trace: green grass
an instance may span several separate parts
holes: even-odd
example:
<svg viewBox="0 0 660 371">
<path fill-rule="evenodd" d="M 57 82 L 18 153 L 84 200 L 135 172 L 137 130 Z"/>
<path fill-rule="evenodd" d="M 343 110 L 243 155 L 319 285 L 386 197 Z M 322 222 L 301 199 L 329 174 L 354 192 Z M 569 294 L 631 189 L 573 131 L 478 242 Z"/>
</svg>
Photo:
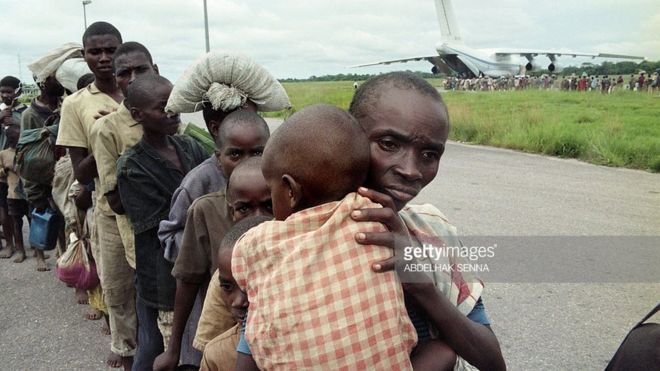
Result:
<svg viewBox="0 0 660 371">
<path fill-rule="evenodd" d="M 595 164 L 648 170 L 660 173 L 660 97 L 648 94 L 622 91 L 607 95 L 587 92 L 583 93 L 552 91 L 525 91 L 521 92 L 452 92 L 442 93 L 449 110 L 452 127 L 450 138 L 455 140 L 568 158 L 575 158 Z M 289 95 L 295 110 L 316 103 L 326 103 L 347 109 L 353 94 L 353 81 L 338 82 L 299 82 L 283 84 Z M 286 117 L 289 113 L 278 112 L 268 114 L 272 117 Z M 441 79 L 430 79 L 433 86 L 441 86 Z"/>
</svg>

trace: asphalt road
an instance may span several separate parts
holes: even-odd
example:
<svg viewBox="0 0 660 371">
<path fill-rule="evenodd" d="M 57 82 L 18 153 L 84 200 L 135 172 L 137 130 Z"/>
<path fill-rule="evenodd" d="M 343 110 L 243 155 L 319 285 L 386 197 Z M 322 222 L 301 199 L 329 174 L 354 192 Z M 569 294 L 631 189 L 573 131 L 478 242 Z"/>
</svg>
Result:
<svg viewBox="0 0 660 371">
<path fill-rule="evenodd" d="M 570 160 L 564 160 L 486 147 L 449 143 L 438 176 L 413 202 L 430 202 L 440 208 L 468 239 L 472 236 L 660 236 L 660 175 L 638 171 L 601 167 Z M 485 302 L 510 370 L 598 370 L 603 368 L 631 326 L 660 300 L 660 282 L 632 283 L 596 283 L 586 280 L 574 283 L 533 282 L 522 280 L 511 282 L 486 283 Z M 83 320 L 84 306 L 75 304 L 73 290 L 59 283 L 52 272 L 36 273 L 33 258 L 20 264 L 0 260 L 0 370 L 105 370 L 104 360 L 109 348 L 109 337 L 100 335 L 100 322 Z M 660 252 L 656 249 L 641 270 L 652 270 L 660 260 Z M 560 267 L 547 266 L 547 270 L 561 272 Z M 183 117 L 198 122 L 199 115 Z M 637 250 L 631 248 L 624 253 L 635 255 Z M 278 125 L 277 120 L 271 120 L 273 128 Z M 602 264 L 586 260 L 585 264 Z"/>
</svg>

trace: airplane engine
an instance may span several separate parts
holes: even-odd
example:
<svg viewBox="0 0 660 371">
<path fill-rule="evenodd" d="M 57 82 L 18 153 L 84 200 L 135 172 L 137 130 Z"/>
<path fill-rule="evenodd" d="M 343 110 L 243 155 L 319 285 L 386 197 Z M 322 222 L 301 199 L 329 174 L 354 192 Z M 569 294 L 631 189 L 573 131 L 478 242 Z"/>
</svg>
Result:
<svg viewBox="0 0 660 371">
<path fill-rule="evenodd" d="M 553 62 L 546 68 L 552 73 L 557 73 L 562 71 L 563 70 L 563 66 L 559 65 L 557 62 Z"/>
<path fill-rule="evenodd" d="M 525 65 L 525 70 L 529 72 L 534 71 L 535 71 L 543 68 L 542 67 L 537 61 L 533 60 L 532 60 Z"/>
</svg>

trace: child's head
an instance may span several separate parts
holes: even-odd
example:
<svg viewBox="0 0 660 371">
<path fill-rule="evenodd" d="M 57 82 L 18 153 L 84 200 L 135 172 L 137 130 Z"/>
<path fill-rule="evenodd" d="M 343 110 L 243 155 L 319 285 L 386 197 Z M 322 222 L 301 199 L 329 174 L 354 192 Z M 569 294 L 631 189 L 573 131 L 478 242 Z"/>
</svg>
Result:
<svg viewBox="0 0 660 371">
<path fill-rule="evenodd" d="M 76 86 L 78 91 L 79 90 L 88 86 L 89 84 L 93 83 L 95 79 L 94 74 L 90 73 L 89 73 L 82 75 L 78 80 Z"/>
<path fill-rule="evenodd" d="M 234 246 L 240 237 L 252 228 L 266 221 L 272 220 L 272 217 L 262 216 L 253 216 L 242 220 L 233 226 L 225 235 L 218 250 L 218 269 L 221 292 L 221 297 L 226 306 L 230 308 L 233 315 L 237 321 L 244 321 L 248 304 L 248 300 L 246 294 L 238 287 L 233 276 L 231 268 L 231 259 Z"/>
<path fill-rule="evenodd" d="M 369 139 L 371 151 L 371 160 L 367 185 L 392 197 L 397 208 L 401 209 L 409 201 L 418 194 L 421 189 L 434 179 L 437 173 L 440 159 L 444 151 L 449 129 L 449 122 L 447 109 L 436 89 L 423 79 L 411 73 L 394 72 L 371 78 L 357 89 L 350 105 L 349 112 L 354 115 L 366 132 Z"/>
<path fill-rule="evenodd" d="M 21 83 L 19 79 L 13 76 L 6 76 L 0 80 L 0 97 L 2 98 L 2 102 L 8 106 L 11 106 L 21 93 L 20 88 Z"/>
<path fill-rule="evenodd" d="M 14 124 L 7 126 L 5 130 L 5 134 L 7 139 L 7 143 L 8 147 L 13 148 L 15 148 L 19 139 L 21 130 L 20 131 L 20 126 L 15 124 Z"/>
<path fill-rule="evenodd" d="M 262 170 L 271 191 L 275 218 L 281 221 L 294 212 L 325 203 L 342 199 L 346 194 L 356 191 L 363 183 L 367 174 L 369 163 L 369 144 L 364 131 L 352 116 L 338 108 L 329 105 L 317 104 L 308 107 L 294 114 L 273 134 L 264 151 Z"/>
<path fill-rule="evenodd" d="M 272 206 L 270 191 L 261 170 L 262 157 L 252 157 L 246 159 L 239 164 L 234 170 L 228 181 L 227 190 L 227 202 L 230 215 L 233 221 L 237 222 L 247 217 L 255 215 L 273 217 Z"/>
<path fill-rule="evenodd" d="M 142 76 L 131 84 L 127 90 L 127 100 L 133 119 L 142 125 L 145 132 L 156 133 L 171 135 L 176 133 L 180 122 L 178 114 L 168 114 L 164 110 L 173 87 L 169 80 L 159 75 L 152 74 Z"/>
<path fill-rule="evenodd" d="M 226 177 L 230 177 L 235 167 L 242 161 L 247 158 L 262 155 L 264 148 L 270 136 L 270 132 L 267 124 L 264 119 L 255 112 L 247 110 L 238 110 L 227 115 L 220 125 L 215 139 L 216 147 L 216 155 L 220 165 Z"/>
<path fill-rule="evenodd" d="M 113 56 L 116 49 L 122 42 L 122 37 L 119 31 L 110 23 L 100 21 L 92 23 L 85 31 L 82 38 L 82 42 L 84 50 L 84 58 L 90 69 L 98 80 L 108 80 L 114 78 L 113 61 Z"/>
</svg>

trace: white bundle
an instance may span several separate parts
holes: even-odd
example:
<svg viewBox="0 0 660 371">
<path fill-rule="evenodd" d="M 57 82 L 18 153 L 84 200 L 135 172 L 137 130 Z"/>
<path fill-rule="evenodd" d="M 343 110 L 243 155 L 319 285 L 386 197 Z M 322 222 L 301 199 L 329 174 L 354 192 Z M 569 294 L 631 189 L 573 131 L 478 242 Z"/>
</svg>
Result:
<svg viewBox="0 0 660 371">
<path fill-rule="evenodd" d="M 76 43 L 67 43 L 63 45 L 49 52 L 49 53 L 28 65 L 28 67 L 35 77 L 35 82 L 38 83 L 44 82 L 47 78 L 57 71 L 59 67 L 63 64 L 63 62 L 71 58 L 82 58 L 83 56 L 82 52 L 83 46 Z"/>
<path fill-rule="evenodd" d="M 291 107 L 289 99 L 282 85 L 265 69 L 249 57 L 241 54 L 213 51 L 206 54 L 187 69 L 175 84 L 165 109 L 170 112 L 179 113 L 187 113 L 202 110 L 204 103 L 209 103 L 214 110 L 231 111 L 245 104 L 248 99 L 255 103 L 259 111 L 277 111 Z"/>
<path fill-rule="evenodd" d="M 77 83 L 80 77 L 91 72 L 87 64 L 83 58 L 74 58 L 64 61 L 57 70 L 56 75 L 55 74 L 57 80 L 63 87 L 72 92 L 77 92 Z"/>
</svg>

